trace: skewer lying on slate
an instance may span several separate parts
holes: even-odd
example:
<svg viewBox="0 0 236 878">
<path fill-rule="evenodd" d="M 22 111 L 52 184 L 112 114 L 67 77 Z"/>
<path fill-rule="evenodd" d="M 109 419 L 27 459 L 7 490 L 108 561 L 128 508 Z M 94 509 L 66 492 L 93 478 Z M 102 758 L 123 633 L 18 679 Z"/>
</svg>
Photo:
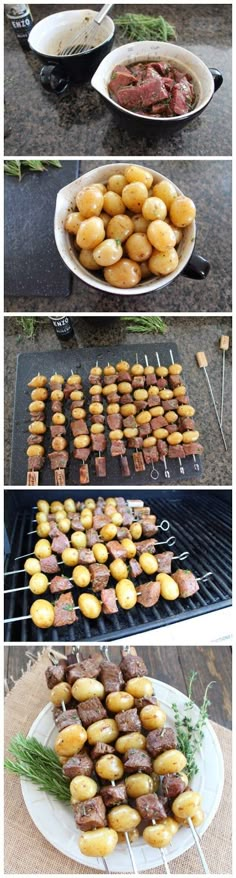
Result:
<svg viewBox="0 0 236 878">
<path fill-rule="evenodd" d="M 223 414 L 224 400 L 225 378 L 225 356 L 226 352 L 229 348 L 229 336 L 222 335 L 220 338 L 219 343 L 220 349 L 222 352 L 222 372 L 221 395 L 221 400 L 220 421 L 222 427 L 223 421 Z"/>
<path fill-rule="evenodd" d="M 46 387 L 47 381 L 47 377 L 38 373 L 28 384 L 28 388 L 32 388 L 31 393 L 31 402 L 28 407 L 30 413 L 31 423 L 28 429 L 29 433 L 27 441 L 28 448 L 27 449 L 28 464 L 27 481 L 27 486 L 38 486 L 39 480 L 39 472 L 45 464 L 45 452 L 43 444 L 43 439 L 46 432 L 45 415 L 45 402 L 48 397 L 48 391 Z"/>
<path fill-rule="evenodd" d="M 207 371 L 208 363 L 207 358 L 204 352 L 197 352 L 196 357 L 197 363 L 199 368 L 203 369 L 214 408 L 217 420 L 221 434 L 225 450 L 227 451 L 227 446 L 222 425 L 220 419 L 212 387 L 210 379 Z"/>
</svg>

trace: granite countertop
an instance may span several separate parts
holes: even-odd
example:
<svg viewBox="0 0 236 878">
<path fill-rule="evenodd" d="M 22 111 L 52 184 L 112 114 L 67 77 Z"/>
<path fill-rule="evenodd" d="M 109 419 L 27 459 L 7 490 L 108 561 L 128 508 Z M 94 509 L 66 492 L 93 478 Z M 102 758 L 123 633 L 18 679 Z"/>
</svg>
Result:
<svg viewBox="0 0 236 878">
<path fill-rule="evenodd" d="M 205 449 L 203 461 L 204 473 L 200 485 L 231 485 L 232 480 L 231 457 L 232 415 L 231 384 L 231 348 L 226 355 L 224 417 L 224 427 L 228 450 L 225 452 L 203 372 L 197 368 L 195 353 L 200 350 L 204 350 L 208 358 L 210 376 L 218 405 L 220 404 L 221 388 L 222 355 L 219 349 L 219 339 L 222 334 L 231 335 L 231 320 L 227 317 L 208 317 L 168 317 L 164 340 L 175 341 L 178 346 L 191 402 L 196 406 L 196 421 L 200 434 L 200 439 Z M 15 317 L 5 317 L 5 484 L 9 484 L 12 420 L 16 370 L 16 356 L 21 352 L 59 350 L 66 345 L 59 341 L 48 318 L 38 318 L 38 326 L 36 338 L 28 341 L 22 334 Z M 104 325 L 104 319 L 73 317 L 73 323 L 75 338 L 67 343 L 66 348 L 98 347 L 102 345 L 119 344 L 128 338 L 131 345 L 135 345 L 138 352 L 138 345 L 153 342 L 157 339 L 161 341 L 162 336 L 154 333 L 127 333 L 125 324 L 113 318 Z M 194 485 L 200 482 L 181 480 L 180 485 Z"/>
<path fill-rule="evenodd" d="M 5 155 L 73 155 L 78 152 L 82 155 L 123 155 L 207 155 L 231 155 L 231 4 L 155 5 L 144 5 L 138 10 L 154 15 L 161 14 L 176 28 L 178 43 L 199 56 L 209 67 L 218 68 L 223 73 L 224 83 L 203 114 L 184 129 L 169 140 L 131 136 L 126 130 L 122 131 L 102 98 L 88 83 L 71 86 L 70 91 L 61 97 L 46 93 L 41 87 L 39 80 L 41 61 L 30 52 L 25 54 L 21 49 L 8 20 L 5 29 Z M 34 23 L 52 13 L 68 9 L 68 4 L 32 4 Z M 111 15 L 115 17 L 124 12 L 124 5 L 114 5 Z M 114 47 L 127 41 L 117 29 Z M 134 12 L 134 5 L 127 5 L 125 11 Z M 73 4 L 73 8 L 83 8 L 83 4 Z M 90 4 L 90 8 L 97 8 L 97 4 Z"/>
<path fill-rule="evenodd" d="M 5 289 L 5 311 L 10 312 L 39 311 L 57 313 L 60 309 L 69 312 L 101 313 L 116 312 L 156 312 L 163 313 L 172 312 L 231 311 L 231 160 L 190 160 L 181 161 L 172 159 L 156 161 L 152 159 L 141 164 L 149 165 L 175 182 L 184 193 L 194 199 L 197 209 L 197 233 L 196 250 L 210 262 L 211 270 L 204 280 L 193 280 L 181 275 L 157 293 L 155 291 L 144 295 L 135 295 L 135 288 L 132 295 L 123 296 L 103 293 L 94 287 L 88 286 L 73 275 L 71 295 L 65 300 L 56 296 L 30 296 L 29 291 L 31 282 L 30 265 L 24 266 L 23 285 L 28 295 L 23 297 L 12 296 L 12 289 Z M 83 174 L 100 164 L 105 164 L 109 161 L 89 161 L 85 159 L 80 162 L 80 173 Z M 40 271 L 43 294 L 45 252 L 44 248 Z M 37 205 L 35 205 L 35 234 L 37 231 Z M 20 197 L 20 184 L 16 183 L 16 196 Z M 61 269 L 62 263 L 58 253 L 58 273 Z M 50 256 L 48 251 L 46 255 L 46 263 Z M 53 247 L 53 227 L 51 233 Z M 38 248 L 41 243 L 37 240 Z"/>
</svg>

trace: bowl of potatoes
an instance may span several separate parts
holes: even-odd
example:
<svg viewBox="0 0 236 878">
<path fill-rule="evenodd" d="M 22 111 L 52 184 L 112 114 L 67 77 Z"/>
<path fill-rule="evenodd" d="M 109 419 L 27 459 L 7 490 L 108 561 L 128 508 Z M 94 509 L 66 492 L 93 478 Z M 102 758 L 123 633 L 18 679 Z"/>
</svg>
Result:
<svg viewBox="0 0 236 878">
<path fill-rule="evenodd" d="M 193 254 L 196 232 L 195 218 L 196 210 L 193 200 L 187 196 L 169 179 L 150 168 L 120 162 L 99 167 L 85 174 L 59 191 L 56 202 L 54 227 L 55 241 L 59 252 L 64 262 L 75 275 L 94 289 L 119 295 L 151 293 L 167 285 L 181 273 L 196 279 L 204 278 L 209 270 L 209 264 L 203 257 Z"/>
</svg>

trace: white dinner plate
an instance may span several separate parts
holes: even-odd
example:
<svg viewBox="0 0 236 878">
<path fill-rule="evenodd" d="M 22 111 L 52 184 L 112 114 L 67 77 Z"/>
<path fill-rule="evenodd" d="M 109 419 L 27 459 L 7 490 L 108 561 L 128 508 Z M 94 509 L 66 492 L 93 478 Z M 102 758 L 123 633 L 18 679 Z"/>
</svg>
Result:
<svg viewBox="0 0 236 878">
<path fill-rule="evenodd" d="M 40 791 L 29 781 L 21 780 L 22 792 L 27 809 L 37 828 L 48 841 L 68 858 L 94 869 L 104 870 L 104 862 L 100 857 L 87 858 L 80 851 L 78 845 L 79 830 L 75 827 L 72 806 L 60 802 Z M 199 836 L 204 833 L 214 818 L 220 802 L 224 781 L 224 767 L 223 758 L 219 743 L 211 724 L 207 721 L 202 749 L 196 760 L 199 770 L 192 782 L 193 789 L 202 794 L 202 805 L 205 815 L 204 823 L 198 829 Z M 35 736 L 42 744 L 52 747 L 57 733 L 54 723 L 51 704 L 47 704 L 32 724 L 28 736 Z M 171 706 L 175 701 L 181 713 L 187 700 L 185 695 L 167 684 L 152 679 L 154 691 L 167 715 L 167 724 L 173 727 L 174 722 Z M 144 843 L 142 837 L 132 845 L 132 848 L 138 871 L 142 872 L 162 865 L 160 852 Z M 189 827 L 182 827 L 173 838 L 171 846 L 164 849 L 168 862 L 175 859 L 194 845 L 193 838 Z M 120 873 L 133 871 L 126 845 L 119 843 L 113 853 L 105 859 L 110 872 Z M 197 720 L 199 713 L 198 707 L 194 705 L 193 720 Z"/>
</svg>

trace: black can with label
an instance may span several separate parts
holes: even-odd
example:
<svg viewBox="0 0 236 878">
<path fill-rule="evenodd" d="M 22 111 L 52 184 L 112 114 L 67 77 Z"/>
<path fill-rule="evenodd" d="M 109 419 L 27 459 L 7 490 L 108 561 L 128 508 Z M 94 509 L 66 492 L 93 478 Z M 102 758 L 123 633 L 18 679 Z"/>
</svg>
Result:
<svg viewBox="0 0 236 878">
<path fill-rule="evenodd" d="M 52 322 L 57 336 L 61 341 L 68 341 L 74 337 L 74 332 L 71 320 L 68 316 L 64 315 L 54 315 L 49 317 Z"/>
<path fill-rule="evenodd" d="M 9 20 L 23 50 L 28 52 L 30 48 L 28 41 L 28 37 L 31 30 L 33 26 L 33 19 L 29 5 L 23 4 L 17 4 L 15 5 L 6 5 L 6 15 Z"/>
</svg>

